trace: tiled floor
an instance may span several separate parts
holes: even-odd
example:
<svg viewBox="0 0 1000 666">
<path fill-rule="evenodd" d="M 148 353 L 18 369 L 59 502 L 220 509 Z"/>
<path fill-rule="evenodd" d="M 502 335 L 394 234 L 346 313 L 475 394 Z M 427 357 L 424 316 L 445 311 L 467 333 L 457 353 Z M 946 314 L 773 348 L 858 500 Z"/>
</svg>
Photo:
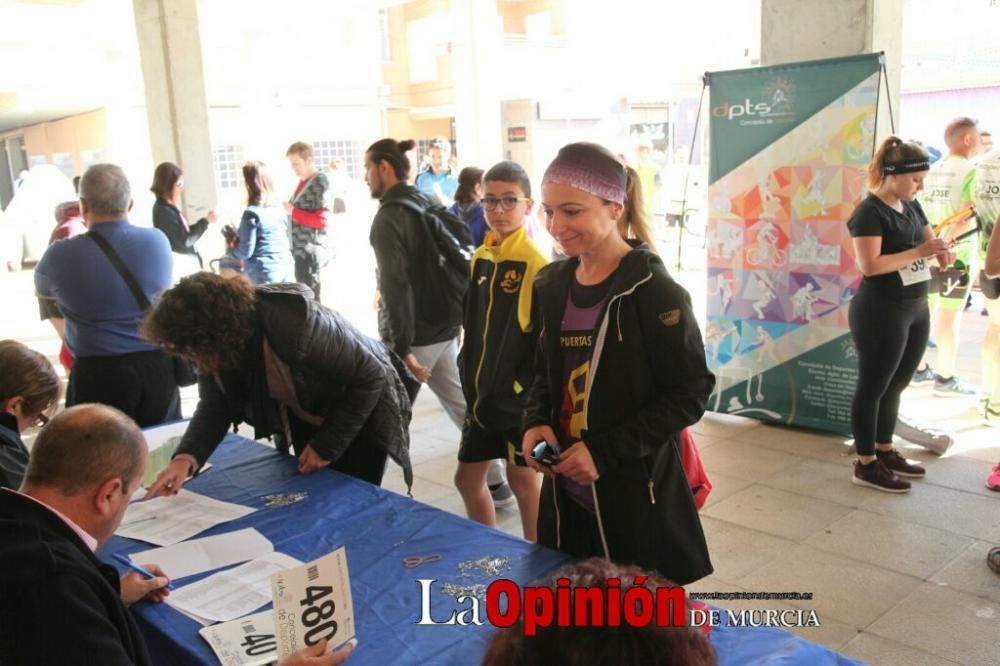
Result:
<svg viewBox="0 0 1000 666">
<path fill-rule="evenodd" d="M 811 601 L 780 602 L 748 601 L 715 603 L 736 608 L 800 608 L 816 610 L 822 626 L 797 630 L 803 637 L 875 664 L 1000 664 L 1000 577 L 987 570 L 984 558 L 989 547 L 1000 543 L 1000 495 L 983 487 L 988 470 L 1000 460 L 1000 432 L 981 426 L 972 403 L 932 397 L 928 388 L 907 390 L 904 410 L 957 433 L 957 447 L 943 459 L 910 446 L 906 453 L 926 463 L 929 476 L 905 496 L 887 495 L 852 485 L 850 448 L 844 438 L 771 426 L 736 417 L 709 414 L 693 428 L 715 489 L 701 515 L 716 572 L 690 589 L 701 591 L 801 591 L 815 594 Z M 461 515 L 465 513 L 453 483 L 458 433 L 426 390 L 416 404 L 412 433 L 416 499 Z M 16 337 L 54 357 L 58 347 L 50 328 L 36 321 L 29 272 L 0 276 L 0 337 Z M 979 381 L 979 345 L 985 325 L 977 306 L 965 314 L 959 372 L 968 381 Z M 371 285 L 353 283 L 350 290 L 331 289 L 332 297 L 351 300 L 336 305 L 358 317 L 373 319 L 368 305 Z M 520 521 L 515 511 L 501 511 L 499 528 L 520 535 Z M 384 485 L 398 491 L 404 489 L 400 472 L 392 467 Z M 334 267 L 330 282 L 339 283 L 354 274 Z M 687 284 L 698 302 L 697 275 Z M 186 409 L 189 414 L 194 394 L 186 390 Z"/>
</svg>

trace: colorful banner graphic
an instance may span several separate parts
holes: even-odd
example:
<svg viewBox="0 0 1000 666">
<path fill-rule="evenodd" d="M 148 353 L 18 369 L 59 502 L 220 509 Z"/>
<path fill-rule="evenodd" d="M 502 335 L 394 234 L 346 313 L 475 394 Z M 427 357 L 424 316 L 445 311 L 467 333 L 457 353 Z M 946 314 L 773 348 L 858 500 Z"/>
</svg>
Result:
<svg viewBox="0 0 1000 666">
<path fill-rule="evenodd" d="M 718 379 L 709 407 L 715 411 L 847 434 L 850 430 L 850 407 L 856 379 L 856 357 L 847 322 L 847 307 L 860 282 L 845 221 L 866 193 L 866 168 L 872 156 L 880 75 L 879 54 L 709 74 L 711 159 L 707 240 L 708 292 L 706 346 L 709 363 Z"/>
</svg>

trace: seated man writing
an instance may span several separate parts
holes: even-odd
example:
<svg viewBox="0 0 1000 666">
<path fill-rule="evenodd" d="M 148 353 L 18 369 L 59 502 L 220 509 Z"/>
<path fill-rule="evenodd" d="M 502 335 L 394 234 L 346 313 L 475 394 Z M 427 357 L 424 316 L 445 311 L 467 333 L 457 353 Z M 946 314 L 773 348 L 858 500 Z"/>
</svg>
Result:
<svg viewBox="0 0 1000 666">
<path fill-rule="evenodd" d="M 157 603 L 167 596 L 167 577 L 156 565 L 143 565 L 158 577 L 147 580 L 132 571 L 119 578 L 116 569 L 99 561 L 94 552 L 114 534 L 149 463 L 146 443 L 141 431 L 130 418 L 116 409 L 91 403 L 70 408 L 52 419 L 36 439 L 20 491 L 0 490 L 0 664 L 99 664 L 106 666 L 151 664 L 142 636 L 127 606 L 145 597 Z M 282 666 L 332 665 L 344 662 L 351 648 L 325 655 L 325 642 L 294 654 L 281 662 Z"/>
</svg>

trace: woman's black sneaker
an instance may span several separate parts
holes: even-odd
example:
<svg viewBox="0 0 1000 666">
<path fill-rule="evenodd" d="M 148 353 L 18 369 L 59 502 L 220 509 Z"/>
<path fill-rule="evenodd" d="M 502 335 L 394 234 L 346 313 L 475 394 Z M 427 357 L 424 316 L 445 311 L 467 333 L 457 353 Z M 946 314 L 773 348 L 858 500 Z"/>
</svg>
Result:
<svg viewBox="0 0 1000 666">
<path fill-rule="evenodd" d="M 868 464 L 863 464 L 859 461 L 855 462 L 852 482 L 857 485 L 869 487 L 885 492 L 896 493 L 904 493 L 910 490 L 911 484 L 907 481 L 900 479 L 891 471 L 884 466 L 880 460 L 876 460 Z"/>
<path fill-rule="evenodd" d="M 890 471 L 898 476 L 912 478 L 923 478 L 926 473 L 925 468 L 910 463 L 895 449 L 887 451 L 876 450 L 877 459 Z"/>
</svg>

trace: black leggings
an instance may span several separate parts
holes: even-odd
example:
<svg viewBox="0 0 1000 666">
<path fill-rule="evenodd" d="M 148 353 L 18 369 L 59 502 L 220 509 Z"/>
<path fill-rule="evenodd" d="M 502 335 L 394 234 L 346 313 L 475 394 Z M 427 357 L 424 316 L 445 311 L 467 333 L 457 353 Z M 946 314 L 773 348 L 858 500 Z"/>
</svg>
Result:
<svg viewBox="0 0 1000 666">
<path fill-rule="evenodd" d="M 895 429 L 901 394 L 908 385 L 922 358 L 929 335 L 930 321 L 926 296 L 913 299 L 895 299 L 875 293 L 862 287 L 851 301 L 849 308 L 849 324 L 858 355 L 858 383 L 852 406 L 851 424 L 858 455 L 874 455 L 876 442 L 890 444 Z"/>
</svg>

